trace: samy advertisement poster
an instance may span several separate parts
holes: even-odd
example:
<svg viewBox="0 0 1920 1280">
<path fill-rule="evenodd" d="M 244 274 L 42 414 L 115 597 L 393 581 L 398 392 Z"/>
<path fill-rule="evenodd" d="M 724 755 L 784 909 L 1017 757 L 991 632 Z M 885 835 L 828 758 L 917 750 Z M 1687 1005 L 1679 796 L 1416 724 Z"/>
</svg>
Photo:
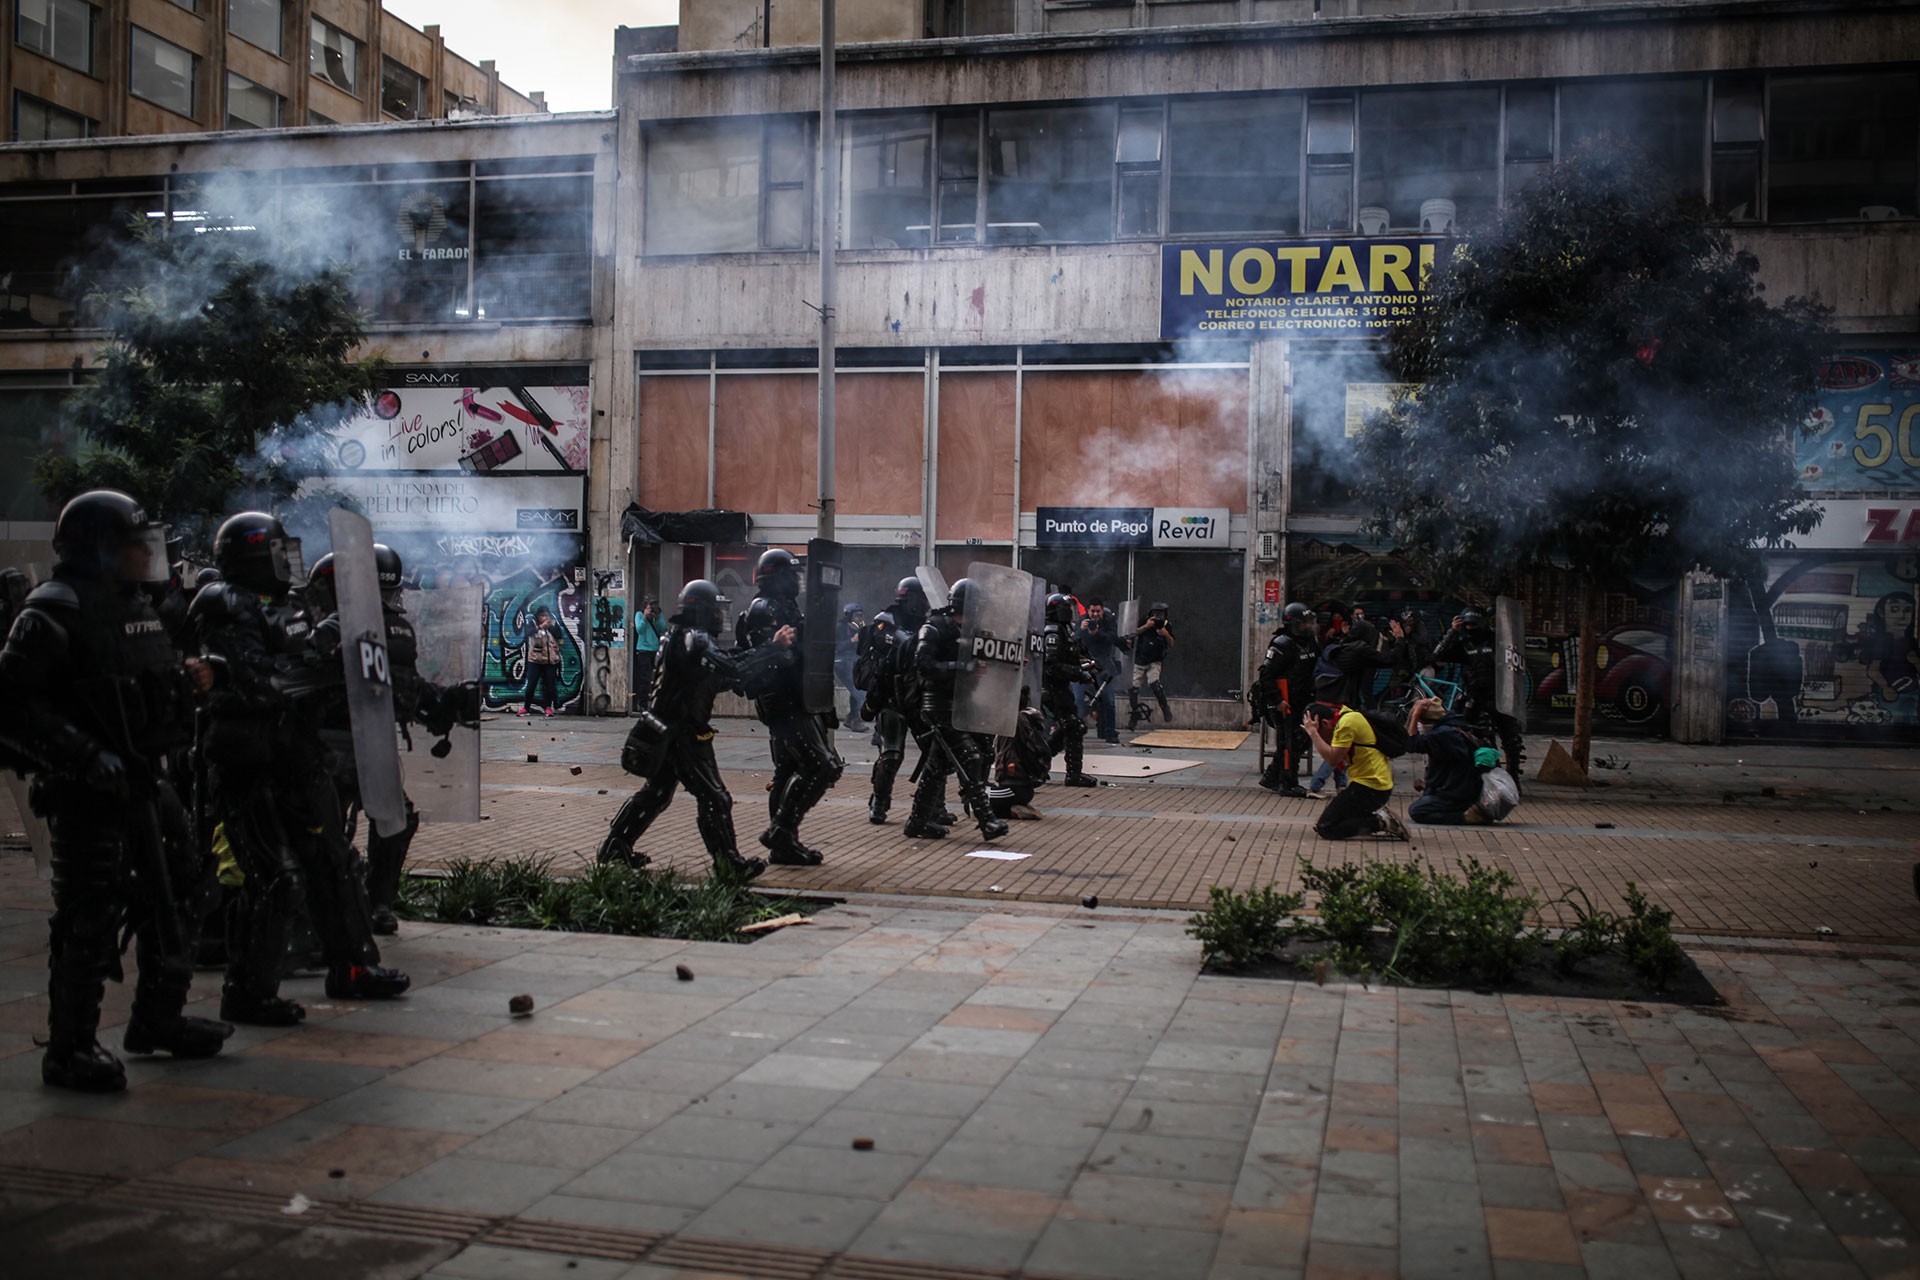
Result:
<svg viewBox="0 0 1920 1280">
<path fill-rule="evenodd" d="M 346 422 L 334 436 L 335 459 L 339 474 L 373 471 L 586 472 L 589 454 L 590 392 L 583 369 L 524 368 L 400 370 L 392 385 L 376 395 L 369 409 Z"/>
</svg>

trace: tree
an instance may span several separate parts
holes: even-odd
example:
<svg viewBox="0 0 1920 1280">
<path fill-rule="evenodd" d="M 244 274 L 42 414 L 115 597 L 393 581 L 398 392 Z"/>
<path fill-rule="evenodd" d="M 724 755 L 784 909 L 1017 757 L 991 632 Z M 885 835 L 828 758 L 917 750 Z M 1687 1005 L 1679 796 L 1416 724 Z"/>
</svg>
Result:
<svg viewBox="0 0 1920 1280">
<path fill-rule="evenodd" d="M 355 355 L 366 338 L 365 321 L 351 290 L 351 268 L 296 229 L 301 220 L 291 215 L 281 222 L 260 215 L 139 225 L 109 273 L 126 284 L 88 299 L 109 335 L 100 352 L 100 370 L 63 405 L 62 415 L 81 443 L 75 455 L 45 455 L 36 466 L 35 482 L 56 506 L 85 489 L 106 486 L 124 490 L 190 540 L 204 545 L 225 514 L 248 507 L 283 509 L 303 480 L 327 471 L 329 435 L 385 383 L 389 366 L 384 357 Z"/>
<path fill-rule="evenodd" d="M 1634 572 L 1677 575 L 1696 568 L 1740 578 L 1759 570 L 1762 548 L 1812 528 L 1820 515 L 1798 492 L 1790 442 L 1812 411 L 1827 312 L 1808 300 L 1764 301 L 1755 256 L 1738 248 L 1700 200 L 1668 196 L 1637 154 L 1604 141 L 1565 160 L 1524 190 L 1489 226 L 1459 242 L 1435 266 L 1421 315 L 1391 335 L 1387 357 L 1394 378 L 1419 387 L 1371 422 L 1358 442 L 1360 495 L 1373 512 L 1372 526 L 1442 584 L 1492 590 L 1526 569 L 1554 565 L 1573 573 L 1582 598 L 1573 755 L 1584 770 L 1590 748 L 1600 594 L 1622 588 Z"/>
</svg>

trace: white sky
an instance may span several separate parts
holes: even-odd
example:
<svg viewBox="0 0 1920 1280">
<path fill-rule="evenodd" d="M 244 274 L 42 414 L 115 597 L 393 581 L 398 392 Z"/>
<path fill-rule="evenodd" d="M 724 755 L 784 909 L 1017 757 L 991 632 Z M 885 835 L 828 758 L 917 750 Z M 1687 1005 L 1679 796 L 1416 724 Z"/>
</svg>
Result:
<svg viewBox="0 0 1920 1280">
<path fill-rule="evenodd" d="M 549 106 L 556 111 L 601 110 L 611 107 L 613 29 L 620 25 L 635 27 L 675 24 L 679 0 L 384 0 L 385 8 L 417 29 L 437 22 L 448 49 L 471 62 L 495 61 L 503 81 L 522 94 L 544 89 Z"/>
</svg>

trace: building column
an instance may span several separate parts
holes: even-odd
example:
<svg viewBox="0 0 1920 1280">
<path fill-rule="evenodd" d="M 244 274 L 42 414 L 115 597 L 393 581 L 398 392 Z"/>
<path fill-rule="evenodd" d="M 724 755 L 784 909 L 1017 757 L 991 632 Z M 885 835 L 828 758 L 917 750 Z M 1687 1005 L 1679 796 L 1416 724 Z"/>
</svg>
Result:
<svg viewBox="0 0 1920 1280">
<path fill-rule="evenodd" d="M 1290 435 L 1290 347 L 1284 340 L 1255 341 L 1250 348 L 1248 543 L 1248 628 L 1241 688 L 1249 688 L 1268 639 L 1288 598 L 1285 533 L 1288 497 L 1287 473 Z M 1262 535 L 1269 535 L 1275 553 L 1272 559 L 1261 559 Z M 1279 582 L 1278 602 L 1267 600 L 1266 582 Z"/>
<path fill-rule="evenodd" d="M 423 32 L 431 42 L 431 51 L 427 81 L 425 110 L 418 118 L 444 118 L 443 89 L 446 80 L 444 68 L 446 51 L 439 24 L 423 26 Z"/>
<path fill-rule="evenodd" d="M 100 136 L 122 136 L 126 134 L 130 87 L 131 25 L 129 0 L 109 0 L 102 10 L 101 21 L 105 31 L 105 49 L 96 49 L 102 79 L 106 86 L 105 105 L 99 125 Z M 8 0 L 4 7 L 6 18 L 0 37 L 12 41 L 17 19 L 17 0 Z M 5 98 L 5 105 L 11 118 L 13 99 L 10 91 Z"/>
<path fill-rule="evenodd" d="M 225 121 L 228 25 L 226 4 L 214 0 L 204 9 L 208 32 L 207 72 L 200 102 L 196 103 L 196 118 L 208 128 L 215 131 L 223 129 Z"/>
<path fill-rule="evenodd" d="M 1689 573 L 1679 583 L 1673 638 L 1674 663 L 1671 668 L 1670 705 L 1670 733 L 1675 741 L 1693 744 L 1718 744 L 1724 741 L 1727 694 L 1726 629 L 1726 583 L 1708 573 Z"/>
</svg>

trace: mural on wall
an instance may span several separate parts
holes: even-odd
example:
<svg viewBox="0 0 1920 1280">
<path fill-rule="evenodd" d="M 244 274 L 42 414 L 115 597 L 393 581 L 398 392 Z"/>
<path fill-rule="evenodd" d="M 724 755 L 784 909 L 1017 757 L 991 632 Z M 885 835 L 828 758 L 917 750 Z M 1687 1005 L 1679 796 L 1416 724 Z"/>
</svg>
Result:
<svg viewBox="0 0 1920 1280">
<path fill-rule="evenodd" d="M 1869 351 L 1830 356 L 1822 365 L 1817 404 L 1805 431 L 1796 436 L 1796 462 L 1802 489 L 1812 495 L 1842 492 L 1920 492 L 1920 351 Z"/>
<path fill-rule="evenodd" d="M 1773 566 L 1765 589 L 1729 587 L 1727 731 L 1732 734 L 1810 738 L 1836 736 L 1867 740 L 1901 740 L 1920 736 L 1920 648 L 1916 647 L 1915 617 L 1920 607 L 1920 556 L 1913 553 L 1868 558 L 1838 553 L 1807 556 Z"/>
<path fill-rule="evenodd" d="M 1295 535 L 1289 542 L 1287 589 L 1291 599 L 1307 602 L 1324 615 L 1362 604 L 1383 632 L 1389 619 L 1411 608 L 1429 643 L 1438 643 L 1465 602 L 1428 588 L 1409 563 L 1384 543 L 1361 537 Z M 1596 710 L 1611 730 L 1634 728 L 1656 731 L 1665 728 L 1671 708 L 1672 682 L 1670 667 L 1673 588 L 1670 584 L 1635 583 L 1630 591 L 1607 594 L 1602 603 Z M 1578 648 L 1577 595 L 1569 575 L 1544 570 L 1523 576 L 1509 591 L 1528 607 L 1525 646 L 1530 714 L 1551 727 L 1561 718 L 1570 724 L 1575 696 L 1568 675 L 1574 669 Z M 1382 691 L 1390 675 L 1377 677 L 1376 692 Z"/>
</svg>

